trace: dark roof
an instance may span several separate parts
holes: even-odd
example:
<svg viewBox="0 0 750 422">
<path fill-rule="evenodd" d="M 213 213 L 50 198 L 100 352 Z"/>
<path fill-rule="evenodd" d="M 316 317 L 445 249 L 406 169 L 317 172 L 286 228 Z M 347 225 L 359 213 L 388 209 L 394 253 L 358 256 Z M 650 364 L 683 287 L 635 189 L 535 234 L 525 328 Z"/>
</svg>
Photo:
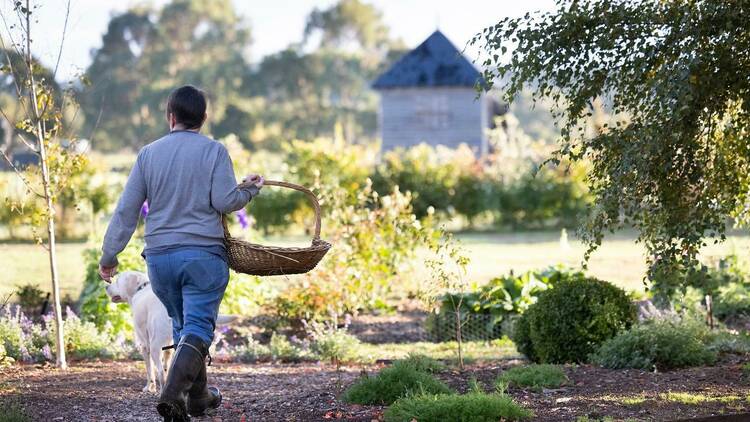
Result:
<svg viewBox="0 0 750 422">
<path fill-rule="evenodd" d="M 377 78 L 372 85 L 374 89 L 383 89 L 405 87 L 421 87 L 458 86 L 473 87 L 481 78 L 480 72 L 460 52 L 442 32 L 437 30 L 420 45 L 402 57 L 388 70 Z"/>
</svg>

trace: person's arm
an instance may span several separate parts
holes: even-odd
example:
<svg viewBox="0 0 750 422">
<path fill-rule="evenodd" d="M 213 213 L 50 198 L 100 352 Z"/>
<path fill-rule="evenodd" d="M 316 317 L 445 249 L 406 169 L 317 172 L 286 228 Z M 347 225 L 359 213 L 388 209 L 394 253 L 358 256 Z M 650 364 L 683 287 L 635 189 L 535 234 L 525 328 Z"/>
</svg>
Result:
<svg viewBox="0 0 750 422">
<path fill-rule="evenodd" d="M 254 185 L 241 188 L 237 188 L 237 182 L 234 173 L 231 159 L 223 144 L 219 149 L 217 160 L 213 170 L 211 192 L 211 204 L 214 209 L 221 213 L 226 214 L 241 209 L 254 197 L 258 195 L 260 188 Z"/>
<path fill-rule="evenodd" d="M 126 246 L 136 228 L 141 208 L 147 196 L 146 186 L 141 167 L 141 160 L 142 154 L 139 154 L 129 176 L 125 187 L 109 225 L 104 238 L 100 263 L 102 269 L 113 269 L 118 265 L 117 256 Z"/>
</svg>

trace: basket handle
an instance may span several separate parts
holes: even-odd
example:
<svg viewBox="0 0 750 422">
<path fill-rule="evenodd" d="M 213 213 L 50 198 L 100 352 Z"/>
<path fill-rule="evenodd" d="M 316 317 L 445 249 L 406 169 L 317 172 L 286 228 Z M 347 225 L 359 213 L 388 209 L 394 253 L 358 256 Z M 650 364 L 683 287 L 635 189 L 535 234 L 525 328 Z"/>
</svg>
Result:
<svg viewBox="0 0 750 422">
<path fill-rule="evenodd" d="M 301 192 L 305 194 L 313 205 L 315 216 L 315 225 L 313 241 L 316 241 L 320 239 L 321 223 L 321 209 L 317 198 L 313 192 L 303 186 L 283 181 L 265 180 L 263 186 L 275 186 L 293 189 Z M 238 185 L 239 189 L 255 185 L 254 183 L 244 182 Z"/>
</svg>

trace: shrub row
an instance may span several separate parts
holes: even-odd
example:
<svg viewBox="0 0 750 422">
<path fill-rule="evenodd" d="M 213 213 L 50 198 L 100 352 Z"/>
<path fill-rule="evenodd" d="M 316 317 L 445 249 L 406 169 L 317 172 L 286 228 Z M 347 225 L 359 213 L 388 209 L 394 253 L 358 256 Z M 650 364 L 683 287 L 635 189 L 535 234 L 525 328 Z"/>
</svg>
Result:
<svg viewBox="0 0 750 422">
<path fill-rule="evenodd" d="M 413 195 L 413 212 L 421 220 L 433 211 L 444 217 L 461 217 L 470 225 L 490 225 L 507 228 L 571 227 L 576 225 L 591 201 L 585 182 L 585 169 L 582 165 L 551 167 L 520 159 L 516 162 L 503 161 L 490 166 L 481 164 L 467 147 L 452 149 L 423 144 L 407 149 L 398 149 L 385 153 L 379 164 L 371 159 L 375 154 L 366 147 L 322 139 L 311 142 L 296 141 L 289 145 L 281 159 L 271 160 L 264 154 L 255 160 L 251 155 L 249 162 L 238 172 L 242 173 L 262 171 L 309 186 L 337 186 L 353 195 L 371 180 L 375 191 L 381 195 L 389 195 L 395 188 Z M 310 212 L 309 204 L 300 195 L 280 190 L 269 189 L 262 194 L 268 198 L 251 202 L 247 211 L 256 218 L 258 227 L 266 231 L 286 230 L 293 225 L 305 221 Z M 268 168 L 267 161 L 283 163 L 282 168 Z"/>
<path fill-rule="evenodd" d="M 622 290 L 601 280 L 579 277 L 573 277 L 553 284 L 550 288 L 539 293 L 538 300 L 527 309 L 516 322 L 513 332 L 513 338 L 519 351 L 535 362 L 550 363 L 580 363 L 589 362 L 608 368 L 635 368 L 647 370 L 665 370 L 711 364 L 715 362 L 719 353 L 750 353 L 750 336 L 737 334 L 726 330 L 711 331 L 702 320 L 688 314 L 668 313 L 636 324 L 636 310 L 630 299 Z M 724 304 L 731 304 L 732 315 L 736 315 L 742 307 L 728 300 Z M 728 281 L 731 288 L 744 288 L 744 284 L 734 281 Z M 721 293 L 726 285 L 715 289 Z M 737 302 L 743 302 L 740 293 Z"/>
</svg>

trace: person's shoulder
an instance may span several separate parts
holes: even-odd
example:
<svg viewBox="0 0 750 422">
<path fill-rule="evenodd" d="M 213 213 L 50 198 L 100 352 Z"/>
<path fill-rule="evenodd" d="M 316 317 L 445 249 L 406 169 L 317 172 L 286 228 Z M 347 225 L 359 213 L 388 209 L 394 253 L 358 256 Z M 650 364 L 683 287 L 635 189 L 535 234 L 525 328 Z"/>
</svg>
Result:
<svg viewBox="0 0 750 422">
<path fill-rule="evenodd" d="M 158 148 L 158 146 L 168 142 L 171 138 L 173 134 L 169 133 L 141 147 L 140 152 L 148 151 L 156 147 Z"/>
<path fill-rule="evenodd" d="M 212 138 L 204 135 L 200 135 L 206 143 L 206 147 L 211 151 L 218 154 L 229 154 L 224 144 L 219 141 Z"/>
</svg>

